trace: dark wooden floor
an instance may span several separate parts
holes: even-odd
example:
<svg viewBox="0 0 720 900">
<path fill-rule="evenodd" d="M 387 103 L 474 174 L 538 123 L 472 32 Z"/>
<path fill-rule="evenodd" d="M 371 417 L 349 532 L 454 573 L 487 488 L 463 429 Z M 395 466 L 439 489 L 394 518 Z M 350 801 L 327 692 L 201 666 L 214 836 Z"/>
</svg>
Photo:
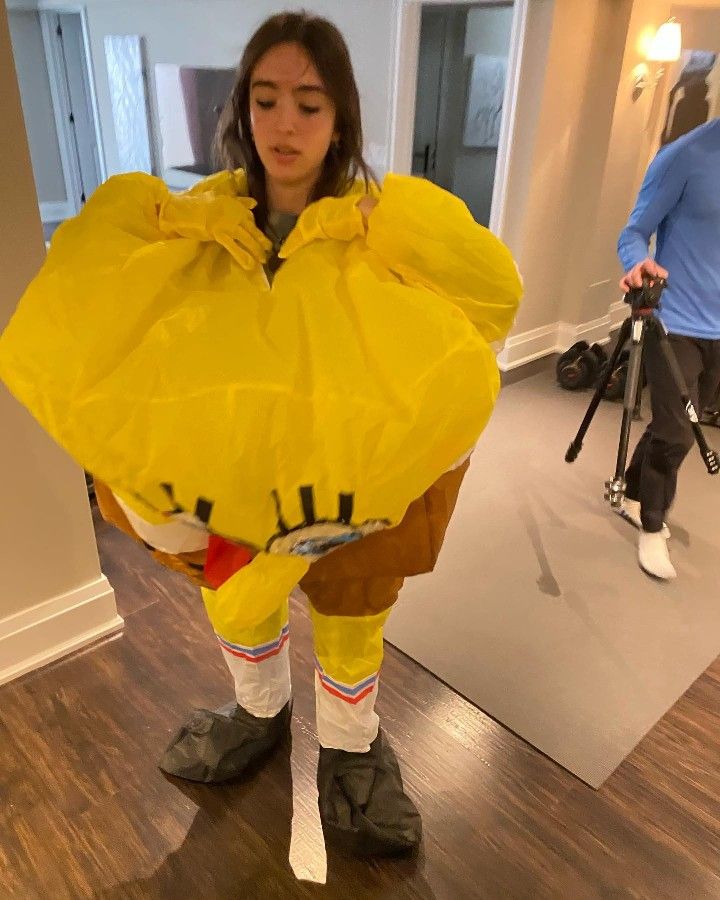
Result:
<svg viewBox="0 0 720 900">
<path fill-rule="evenodd" d="M 313 790 L 316 762 L 309 621 L 301 607 L 293 608 L 293 662 L 296 693 L 292 759 L 285 749 L 249 782 L 225 787 L 190 786 L 166 778 L 154 767 L 159 753 L 192 705 L 216 706 L 231 699 L 231 685 L 194 588 L 154 564 L 139 546 L 97 521 L 102 567 L 114 586 L 125 627 L 124 634 L 0 689 L 0 898 L 316 898 L 618 898 L 720 898 L 720 663 L 716 662 L 598 792 L 591 790 L 473 707 L 401 654 L 388 647 L 378 708 L 386 730 L 401 760 L 408 789 L 418 802 L 425 824 L 424 850 L 417 860 L 360 863 L 328 853 L 325 885 L 325 859 Z"/>
</svg>

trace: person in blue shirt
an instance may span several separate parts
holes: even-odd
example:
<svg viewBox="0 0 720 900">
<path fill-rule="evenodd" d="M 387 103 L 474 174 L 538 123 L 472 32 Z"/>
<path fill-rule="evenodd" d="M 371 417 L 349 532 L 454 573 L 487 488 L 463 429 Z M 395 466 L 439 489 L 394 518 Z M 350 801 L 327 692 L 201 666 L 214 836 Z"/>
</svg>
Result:
<svg viewBox="0 0 720 900">
<path fill-rule="evenodd" d="M 702 410 L 712 399 L 720 384 L 720 119 L 713 119 L 660 150 L 650 166 L 628 223 L 619 238 L 618 253 L 626 274 L 619 284 L 624 292 L 642 285 L 643 279 L 668 278 L 658 315 L 664 326 L 697 410 Z M 678 471 L 695 440 L 676 386 L 656 342 L 648 332 L 645 361 L 651 396 L 652 420 L 635 451 L 626 475 L 627 485 L 625 503 L 621 513 L 639 528 L 639 564 L 648 574 L 667 580 L 677 577 L 666 546 L 669 533 L 664 519 L 676 493 Z M 652 234 L 657 235 L 654 258 L 648 254 Z"/>
</svg>

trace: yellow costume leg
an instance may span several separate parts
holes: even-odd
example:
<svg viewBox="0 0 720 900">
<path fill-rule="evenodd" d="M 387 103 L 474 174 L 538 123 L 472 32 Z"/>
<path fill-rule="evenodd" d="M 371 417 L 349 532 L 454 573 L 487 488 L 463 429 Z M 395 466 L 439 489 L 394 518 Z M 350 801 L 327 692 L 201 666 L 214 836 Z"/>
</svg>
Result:
<svg viewBox="0 0 720 900">
<path fill-rule="evenodd" d="M 468 464 L 467 461 L 440 478 L 425 494 L 411 505 L 401 523 L 394 528 L 369 535 L 314 562 L 300 584 L 310 601 L 315 634 L 316 656 L 316 699 L 318 735 L 322 747 L 355 752 L 367 752 L 378 733 L 378 718 L 374 710 L 383 651 L 383 627 L 406 576 L 431 571 L 438 557 Z"/>
<path fill-rule="evenodd" d="M 218 606 L 218 593 L 203 587 L 202 593 L 206 608 L 228 667 L 234 679 L 236 698 L 239 705 L 252 715 L 261 718 L 274 717 L 289 701 L 291 693 L 289 650 L 288 600 L 284 600 L 278 608 L 262 621 L 249 627 L 243 620 L 234 620 L 228 616 L 226 606 L 221 612 Z"/>
<path fill-rule="evenodd" d="M 238 605 L 235 616 L 223 593 L 203 588 L 202 594 L 212 624 L 235 683 L 236 702 L 215 710 L 197 709 L 172 740 L 160 761 L 160 768 L 167 773 L 190 780 L 207 783 L 220 783 L 243 775 L 248 768 L 261 761 L 283 740 L 290 728 L 290 675 L 288 645 L 288 603 L 286 598 L 276 609 L 257 622 L 253 615 L 248 622 L 249 611 Z"/>
<path fill-rule="evenodd" d="M 357 752 L 367 752 L 378 734 L 379 720 L 374 708 L 377 695 L 379 673 L 383 656 L 383 628 L 390 609 L 371 616 L 329 616 L 319 613 L 311 605 L 316 657 L 316 713 L 319 742 L 322 747 Z"/>
<path fill-rule="evenodd" d="M 389 855 L 411 851 L 420 844 L 422 833 L 421 818 L 415 805 L 405 791 L 397 759 L 379 724 L 374 708 L 378 687 L 378 677 L 383 655 L 383 628 L 390 611 L 392 592 L 387 596 L 388 608 L 379 613 L 366 616 L 326 616 L 312 608 L 317 661 L 316 682 L 317 727 L 320 746 L 318 765 L 318 804 L 325 840 L 360 856 Z"/>
</svg>

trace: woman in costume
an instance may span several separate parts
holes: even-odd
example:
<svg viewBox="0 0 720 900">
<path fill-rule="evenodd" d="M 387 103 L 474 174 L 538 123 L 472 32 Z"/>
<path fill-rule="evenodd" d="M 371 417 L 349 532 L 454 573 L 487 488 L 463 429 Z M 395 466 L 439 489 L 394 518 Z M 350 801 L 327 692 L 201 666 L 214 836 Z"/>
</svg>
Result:
<svg viewBox="0 0 720 900">
<path fill-rule="evenodd" d="M 197 710 L 174 738 L 159 764 L 168 774 L 209 783 L 236 778 L 270 752 L 289 731 L 291 708 L 287 597 L 298 583 L 309 599 L 315 642 L 320 815 L 326 837 L 363 855 L 413 851 L 421 840 L 421 822 L 375 712 L 385 622 L 406 576 L 432 571 L 476 440 L 488 420 L 500 385 L 491 342 L 503 339 L 512 324 L 521 292 L 519 275 L 506 247 L 474 221 L 462 202 L 423 179 L 389 175 L 378 188 L 363 161 L 359 97 L 346 44 L 331 22 L 301 13 L 286 13 L 267 20 L 247 44 L 218 132 L 218 148 L 228 169 L 175 196 L 159 179 L 139 174 L 114 177 L 96 191 L 79 217 L 58 229 L 44 268 L 27 292 L 0 343 L 0 375 L 47 429 L 94 477 L 103 515 L 145 545 L 160 560 L 200 584 L 207 611 L 235 684 L 235 702 L 218 711 Z"/>
</svg>

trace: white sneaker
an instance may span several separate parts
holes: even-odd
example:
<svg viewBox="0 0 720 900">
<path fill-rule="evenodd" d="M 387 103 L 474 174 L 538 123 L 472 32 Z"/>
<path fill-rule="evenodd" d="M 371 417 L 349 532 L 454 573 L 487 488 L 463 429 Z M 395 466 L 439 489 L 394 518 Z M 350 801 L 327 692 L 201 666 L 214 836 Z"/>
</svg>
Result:
<svg viewBox="0 0 720 900">
<path fill-rule="evenodd" d="M 677 578 L 677 573 L 671 562 L 667 546 L 667 539 L 663 536 L 662 532 L 650 533 L 641 530 L 639 535 L 638 556 L 640 566 L 647 574 L 663 580 L 671 580 Z"/>
<path fill-rule="evenodd" d="M 613 507 L 615 512 L 639 530 L 642 530 L 641 511 L 641 502 L 624 497 L 622 507 Z M 666 523 L 663 523 L 662 535 L 666 539 L 671 538 L 671 533 Z"/>
</svg>

